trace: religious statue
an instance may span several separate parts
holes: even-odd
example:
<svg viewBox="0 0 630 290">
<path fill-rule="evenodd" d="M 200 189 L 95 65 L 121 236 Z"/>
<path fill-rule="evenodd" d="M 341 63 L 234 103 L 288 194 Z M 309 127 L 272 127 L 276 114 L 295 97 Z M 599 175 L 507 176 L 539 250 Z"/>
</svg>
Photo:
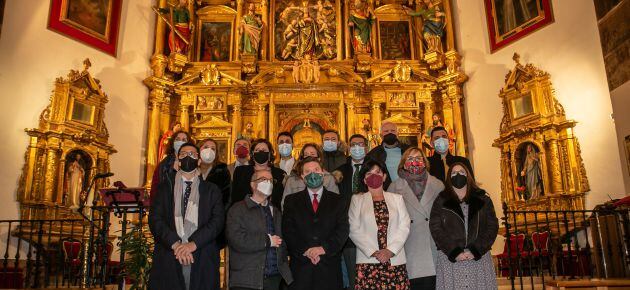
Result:
<svg viewBox="0 0 630 290">
<path fill-rule="evenodd" d="M 367 119 L 363 119 L 362 122 L 362 128 L 364 136 L 368 139 L 368 145 L 369 149 L 372 149 L 380 145 L 381 140 L 379 134 L 375 131 L 377 130 L 373 130 L 369 120 Z"/>
<path fill-rule="evenodd" d="M 83 186 L 85 177 L 85 170 L 83 167 L 81 158 L 83 157 L 80 153 L 76 153 L 72 158 L 68 165 L 65 176 L 66 184 L 66 205 L 72 209 L 78 209 L 81 204 L 81 195 L 83 190 Z"/>
<path fill-rule="evenodd" d="M 374 17 L 373 10 L 365 0 L 355 0 L 353 8 L 348 19 L 348 24 L 352 31 L 352 39 L 351 41 L 354 53 L 371 53 L 371 30 Z"/>
<path fill-rule="evenodd" d="M 426 141 L 430 141 L 431 135 L 432 130 L 436 127 L 444 127 L 446 130 L 448 134 L 449 138 L 449 152 L 455 152 L 455 142 L 456 144 L 455 134 L 453 130 L 446 124 L 442 121 L 439 115 L 440 114 L 435 113 L 432 117 L 432 126 L 427 127 L 426 136 L 429 139 Z"/>
<path fill-rule="evenodd" d="M 240 32 L 241 36 L 240 49 L 241 53 L 247 54 L 258 55 L 260 40 L 261 42 L 261 35 L 263 27 L 263 23 L 261 17 L 254 12 L 256 12 L 256 8 L 254 3 L 250 3 L 248 7 L 248 11 L 246 15 L 242 19 L 240 25 Z"/>
<path fill-rule="evenodd" d="M 525 198 L 526 200 L 535 199 L 541 196 L 543 191 L 542 186 L 542 177 L 539 157 L 537 152 L 532 144 L 527 144 L 526 148 L 525 157 L 520 175 L 524 180 L 523 184 L 524 184 L 526 193 Z"/>
<path fill-rule="evenodd" d="M 212 65 L 207 65 L 200 73 L 202 82 L 206 85 L 220 85 L 220 73 L 216 64 L 210 64 Z"/>
<path fill-rule="evenodd" d="M 423 0 L 423 4 L 418 12 L 416 12 L 405 6 L 405 9 L 410 16 L 415 17 L 420 16 L 423 21 L 423 36 L 427 50 L 427 52 L 443 52 L 442 45 L 442 38 L 444 34 L 444 29 L 446 24 L 444 20 L 445 14 L 441 10 L 439 4 L 435 4 L 430 0 Z"/>
<path fill-rule="evenodd" d="M 410 80 L 411 76 L 411 66 L 407 64 L 403 61 L 396 61 L 396 64 L 392 71 L 393 76 L 393 80 L 397 82 L 406 82 Z"/>
<path fill-rule="evenodd" d="M 308 54 L 315 58 L 333 59 L 336 55 L 336 23 L 335 19 L 336 15 L 334 6 L 330 0 L 319 0 L 316 5 L 309 5 L 308 1 L 303 1 L 301 6 L 297 6 L 294 2 L 289 2 L 285 8 L 279 13 L 277 26 L 281 32 L 276 36 L 278 57 L 285 60 L 294 59 L 292 60 L 301 59 Z"/>
<path fill-rule="evenodd" d="M 317 46 L 320 44 L 317 25 L 315 21 L 311 16 L 309 12 L 309 9 L 305 2 L 304 8 L 305 13 L 305 17 L 298 21 L 299 33 L 297 50 L 296 54 L 297 58 L 303 57 L 308 54 L 314 54 Z"/>
<path fill-rule="evenodd" d="M 250 140 L 252 140 L 256 138 L 255 133 L 253 127 L 253 123 L 251 122 L 247 122 L 245 127 L 241 133 L 239 137 L 238 135 L 239 138 L 244 138 Z"/>
<path fill-rule="evenodd" d="M 323 67 L 328 67 L 328 65 L 321 66 L 316 58 L 314 60 L 310 54 L 307 54 L 302 58 L 293 62 L 293 65 L 284 67 L 292 69 L 292 77 L 295 83 L 307 83 L 305 84 L 314 83 L 318 83 L 320 79 L 320 69 Z"/>
<path fill-rule="evenodd" d="M 166 8 L 154 9 L 158 14 L 169 26 L 171 30 L 168 39 L 170 51 L 186 55 L 188 50 L 192 33 L 194 29 L 194 25 L 191 21 L 190 14 L 188 8 L 188 0 L 179 0 L 178 4 L 172 6 L 167 9 Z M 165 19 L 163 14 L 168 14 L 171 19 Z"/>
<path fill-rule="evenodd" d="M 206 97 L 202 96 L 198 96 L 197 101 L 198 101 L 197 106 L 197 110 L 206 110 L 208 107 Z"/>
<path fill-rule="evenodd" d="M 158 158 L 158 162 L 160 161 L 166 156 L 168 149 L 167 147 L 170 139 L 175 133 L 180 131 L 182 130 L 181 125 L 180 121 L 176 122 L 171 126 L 171 130 L 166 131 L 162 136 L 160 139 L 159 145 Z M 203 97 L 204 101 L 205 103 L 205 97 L 204 99 Z"/>
</svg>

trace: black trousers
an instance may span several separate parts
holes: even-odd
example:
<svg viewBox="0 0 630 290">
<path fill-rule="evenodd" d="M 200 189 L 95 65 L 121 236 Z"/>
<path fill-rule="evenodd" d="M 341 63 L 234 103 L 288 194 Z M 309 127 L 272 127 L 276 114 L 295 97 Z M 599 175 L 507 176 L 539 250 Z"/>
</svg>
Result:
<svg viewBox="0 0 630 290">
<path fill-rule="evenodd" d="M 263 290 L 280 290 L 280 285 L 283 279 L 280 275 L 275 275 L 265 278 L 263 281 Z M 252 288 L 235 287 L 231 287 L 228 289 L 233 290 L 256 290 Z"/>
<path fill-rule="evenodd" d="M 432 290 L 436 289 L 436 276 L 428 276 L 426 277 L 422 277 L 409 280 L 411 285 L 410 289 L 413 290 Z"/>
</svg>

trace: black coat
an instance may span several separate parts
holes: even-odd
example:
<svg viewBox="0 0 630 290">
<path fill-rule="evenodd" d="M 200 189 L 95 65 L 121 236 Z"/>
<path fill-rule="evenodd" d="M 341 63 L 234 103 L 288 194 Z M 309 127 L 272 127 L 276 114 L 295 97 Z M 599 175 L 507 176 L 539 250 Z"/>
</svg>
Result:
<svg viewBox="0 0 630 290">
<path fill-rule="evenodd" d="M 349 209 L 353 193 L 352 190 L 353 172 L 354 173 L 352 161 L 352 158 L 348 157 L 347 162 L 340 166 L 334 171 L 341 173 L 342 177 L 341 181 L 338 183 L 339 191 L 344 203 L 345 203 L 347 208 Z M 348 239 L 345 246 L 347 248 L 356 248 L 355 244 L 353 243 L 351 239 Z"/>
<path fill-rule="evenodd" d="M 231 206 L 235 203 L 244 199 L 248 195 L 252 194 L 251 186 L 250 185 L 251 179 L 254 173 L 254 165 L 243 165 L 235 168 L 234 175 L 233 175 L 229 205 Z M 283 182 L 286 174 L 285 171 L 279 168 L 270 166 L 273 179 L 273 189 L 271 199 L 272 205 L 281 209 L 281 205 L 284 189 Z"/>
<path fill-rule="evenodd" d="M 435 153 L 428 158 L 430 165 L 430 175 L 434 176 L 443 182 L 445 182 L 445 172 L 444 165 L 441 158 L 440 154 Z M 464 164 L 472 174 L 474 179 L 474 173 L 470 162 L 467 158 L 459 156 L 454 156 L 449 153 L 445 157 L 447 165 L 450 167 L 452 164 L 458 162 Z"/>
<path fill-rule="evenodd" d="M 386 163 L 386 159 L 387 155 L 385 150 L 382 144 L 374 148 L 367 154 L 365 159 L 364 162 L 365 163 L 370 159 L 375 160 L 381 162 L 384 166 Z M 399 146 L 401 150 L 401 157 L 410 146 L 406 144 L 402 143 L 399 142 Z M 390 174 L 387 174 L 386 180 L 384 181 L 383 188 L 386 189 L 388 188 L 392 181 L 390 177 Z"/>
<path fill-rule="evenodd" d="M 225 205 L 229 202 L 231 183 L 231 177 L 227 165 L 224 163 L 216 163 L 211 169 L 207 176 L 205 180 L 214 183 L 220 190 L 222 195 L 222 199 Z"/>
<path fill-rule="evenodd" d="M 458 198 L 444 191 L 438 196 L 433 205 L 431 212 L 429 225 L 432 236 L 438 249 L 442 251 L 448 257 L 451 262 L 455 262 L 456 257 L 467 248 L 474 256 L 475 260 L 479 260 L 485 254 L 490 250 L 498 234 L 498 222 L 492 201 L 484 190 L 478 189 L 471 193 L 468 202 L 469 206 L 468 215 L 468 233 L 466 234 L 464 222 L 464 217 Z"/>
<path fill-rule="evenodd" d="M 343 152 L 339 151 L 334 151 L 332 152 L 323 152 L 322 161 L 324 171 L 325 170 L 329 172 L 331 172 L 346 162 L 346 156 Z"/>
<path fill-rule="evenodd" d="M 199 187 L 198 229 L 190 236 L 189 241 L 195 242 L 197 249 L 193 254 L 194 260 L 191 271 L 190 290 L 218 290 L 220 286 L 219 263 L 219 249 L 216 242 L 217 237 L 224 227 L 225 213 L 220 191 L 217 186 L 209 182 L 201 181 Z M 186 289 L 180 263 L 176 259 L 170 246 L 181 240 L 176 231 L 174 212 L 174 174 L 169 174 L 168 178 L 158 186 L 158 193 L 153 202 L 149 214 L 149 226 L 155 242 L 153 257 L 153 265 L 151 269 L 149 280 L 149 289 L 157 290 L 161 289 L 168 290 Z"/>
<path fill-rule="evenodd" d="M 294 280 L 290 286 L 290 290 L 331 290 L 342 289 L 343 285 L 341 267 L 341 251 L 348 237 L 349 227 L 347 208 L 341 200 L 341 196 L 324 189 L 317 213 L 313 212 L 310 198 L 307 190 L 287 196 L 285 200 L 282 226 L 284 238 L 287 244 L 290 256 L 290 265 Z M 308 248 L 322 246 L 326 254 L 320 256 L 321 260 L 317 265 L 313 265 L 309 259 L 302 255 Z"/>
</svg>

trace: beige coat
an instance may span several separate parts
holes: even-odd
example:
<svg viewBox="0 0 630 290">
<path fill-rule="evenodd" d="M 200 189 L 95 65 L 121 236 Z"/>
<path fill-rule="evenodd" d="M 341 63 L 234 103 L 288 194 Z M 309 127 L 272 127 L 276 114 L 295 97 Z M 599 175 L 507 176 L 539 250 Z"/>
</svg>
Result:
<svg viewBox="0 0 630 290">
<path fill-rule="evenodd" d="M 436 275 L 436 268 L 437 250 L 429 228 L 429 219 L 433 203 L 440 193 L 444 188 L 443 183 L 438 179 L 429 175 L 424 192 L 419 202 L 406 180 L 400 178 L 393 182 L 387 190 L 402 195 L 408 212 L 411 219 L 410 233 L 405 245 L 405 250 L 407 257 L 407 270 L 410 279 Z"/>
</svg>

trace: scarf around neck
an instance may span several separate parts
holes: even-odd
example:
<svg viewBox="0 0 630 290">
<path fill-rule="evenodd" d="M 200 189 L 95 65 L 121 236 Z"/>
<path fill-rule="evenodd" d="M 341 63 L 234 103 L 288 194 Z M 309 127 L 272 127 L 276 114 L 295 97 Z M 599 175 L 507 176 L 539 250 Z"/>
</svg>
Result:
<svg viewBox="0 0 630 290">
<path fill-rule="evenodd" d="M 175 176 L 174 195 L 174 202 L 175 224 L 177 233 L 183 243 L 188 242 L 188 238 L 197 230 L 198 226 L 199 191 L 200 177 L 199 170 L 196 169 L 191 187 L 191 191 L 188 202 L 185 216 L 182 215 L 182 208 L 184 184 L 183 179 L 182 172 L 178 171 Z"/>
<path fill-rule="evenodd" d="M 409 185 L 413 193 L 418 199 L 420 201 L 424 192 L 428 178 L 428 173 L 426 169 L 423 173 L 419 175 L 410 173 L 409 171 L 402 169 L 399 172 L 399 177 L 405 179 Z"/>
</svg>

